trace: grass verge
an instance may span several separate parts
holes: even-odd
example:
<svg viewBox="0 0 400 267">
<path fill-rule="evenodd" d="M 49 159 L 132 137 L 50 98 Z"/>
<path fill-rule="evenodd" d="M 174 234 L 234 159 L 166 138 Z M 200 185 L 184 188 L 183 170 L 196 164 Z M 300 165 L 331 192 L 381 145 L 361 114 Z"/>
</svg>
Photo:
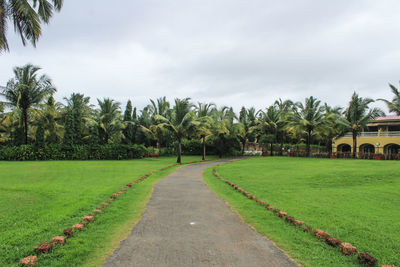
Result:
<svg viewBox="0 0 400 267">
<path fill-rule="evenodd" d="M 104 201 L 113 193 L 117 192 L 126 184 L 153 170 L 157 170 L 174 163 L 175 158 L 166 158 L 125 161 L 63 161 L 41 162 L 0 162 L 0 226 L 3 230 L 0 239 L 0 266 L 17 266 L 19 259 L 32 254 L 33 248 L 42 242 L 48 242 L 53 236 L 62 235 L 63 228 L 67 228 L 80 221 L 81 217 L 90 213 L 98 205 Z M 135 185 L 115 201 L 84 230 L 78 233 L 72 238 L 67 240 L 67 245 L 56 249 L 50 254 L 40 255 L 37 266 L 97 266 L 102 263 L 106 255 L 112 253 L 113 249 L 117 247 L 120 240 L 126 236 L 131 228 L 139 219 L 151 194 L 154 183 L 179 167 L 175 167 L 167 170 L 155 173 L 141 183 Z M 198 159 L 198 157 L 184 157 L 185 163 Z"/>
<path fill-rule="evenodd" d="M 297 219 L 306 221 L 311 226 L 325 230 L 345 242 L 349 242 L 357 246 L 361 252 L 367 252 L 376 257 L 381 264 L 398 264 L 398 253 L 395 252 L 398 245 L 399 235 L 395 229 L 399 227 L 399 210 L 396 208 L 400 199 L 398 192 L 400 182 L 397 174 L 400 168 L 397 162 L 288 158 L 257 158 L 231 163 L 217 168 L 218 173 L 224 178 L 236 184 L 252 194 L 289 214 Z M 226 200 L 236 211 L 240 213 L 246 223 L 253 225 L 258 232 L 276 242 L 279 247 L 285 251 L 297 262 L 306 266 L 353 266 L 358 264 L 355 256 L 343 256 L 336 250 L 317 240 L 309 234 L 301 231 L 285 222 L 272 213 L 215 178 L 212 174 L 212 170 L 208 169 L 205 173 L 205 180 L 218 196 Z"/>
</svg>

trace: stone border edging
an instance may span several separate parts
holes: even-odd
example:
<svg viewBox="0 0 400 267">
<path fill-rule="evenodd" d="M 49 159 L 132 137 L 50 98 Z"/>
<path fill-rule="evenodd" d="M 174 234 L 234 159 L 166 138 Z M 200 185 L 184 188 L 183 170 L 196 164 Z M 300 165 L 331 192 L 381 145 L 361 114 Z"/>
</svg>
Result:
<svg viewBox="0 0 400 267">
<path fill-rule="evenodd" d="M 176 166 L 208 162 L 213 160 L 205 160 L 203 161 L 194 161 L 186 163 L 178 163 L 164 167 L 158 170 L 154 170 L 144 175 L 140 178 L 132 182 L 125 185 L 121 190 L 116 193 L 112 194 L 106 201 L 102 203 L 93 210 L 94 211 L 87 216 L 84 216 L 79 223 L 75 224 L 70 228 L 63 229 L 63 235 L 57 236 L 52 238 L 50 242 L 44 242 L 39 244 L 34 250 L 37 255 L 32 255 L 21 259 L 18 265 L 22 267 L 25 266 L 34 266 L 38 261 L 38 256 L 41 254 L 45 254 L 49 253 L 58 246 L 64 246 L 68 238 L 72 238 L 74 235 L 74 233 L 84 229 L 86 225 L 95 221 L 95 217 L 103 213 L 103 209 L 113 203 L 119 196 L 123 194 L 133 186 L 133 185 L 141 182 L 156 172 L 163 171 Z"/>
<path fill-rule="evenodd" d="M 320 240 L 325 241 L 326 244 L 332 247 L 337 247 L 340 252 L 344 255 L 358 255 L 358 259 L 360 264 L 366 266 L 377 266 L 378 260 L 372 256 L 367 253 L 358 253 L 357 247 L 354 246 L 349 243 L 345 243 L 338 239 L 330 236 L 330 234 L 322 230 L 318 229 L 314 229 L 303 221 L 297 220 L 294 217 L 290 216 L 285 212 L 271 205 L 265 201 L 259 199 L 255 196 L 246 191 L 242 188 L 235 184 L 221 177 L 216 171 L 217 167 L 231 163 L 232 162 L 227 162 L 213 167 L 212 173 L 216 178 L 229 185 L 237 191 L 241 193 L 246 197 L 257 202 L 257 203 L 276 214 L 279 218 L 284 219 L 288 223 L 300 229 L 304 232 L 308 232 L 313 234 L 317 238 Z M 394 265 L 381 265 L 381 267 L 397 267 Z"/>
</svg>

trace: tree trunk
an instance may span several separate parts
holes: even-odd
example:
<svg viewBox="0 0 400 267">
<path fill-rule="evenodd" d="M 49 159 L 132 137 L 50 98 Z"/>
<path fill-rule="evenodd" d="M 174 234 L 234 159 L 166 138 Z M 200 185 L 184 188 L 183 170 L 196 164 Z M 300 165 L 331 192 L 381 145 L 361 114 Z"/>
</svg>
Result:
<svg viewBox="0 0 400 267">
<path fill-rule="evenodd" d="M 328 153 L 329 156 L 333 155 L 332 154 L 332 146 L 333 142 L 331 138 L 330 138 L 327 145 Z"/>
<path fill-rule="evenodd" d="M 310 141 L 311 131 L 309 131 L 307 135 L 306 151 L 307 157 L 310 157 Z"/>
<path fill-rule="evenodd" d="M 353 158 L 356 158 L 357 140 L 357 132 L 353 130 L 353 134 L 352 132 L 353 138 Z"/>
<path fill-rule="evenodd" d="M 245 139 L 242 143 L 242 155 L 244 155 L 245 148 L 246 144 L 246 140 Z"/>
<path fill-rule="evenodd" d="M 278 142 L 278 133 L 279 132 L 275 131 L 274 136 L 274 140 L 271 144 L 270 151 L 270 153 L 271 151 L 270 156 L 273 156 L 273 148 L 274 142 Z M 282 141 L 280 149 L 281 150 L 280 152 L 281 157 L 282 155 L 283 139 L 283 135 L 282 137 Z"/>
<path fill-rule="evenodd" d="M 202 158 L 203 162 L 206 158 L 206 149 L 205 136 L 202 137 L 203 141 L 203 145 Z"/>
<path fill-rule="evenodd" d="M 283 153 L 284 138 L 284 131 L 282 131 L 281 134 L 281 142 L 279 154 L 281 157 L 283 155 L 282 151 Z"/>
<path fill-rule="evenodd" d="M 178 140 L 178 152 L 177 163 L 180 164 L 181 164 L 181 140 Z"/>
<path fill-rule="evenodd" d="M 27 110 L 23 110 L 23 115 L 24 131 L 24 138 L 25 140 L 24 139 L 26 146 L 28 143 L 28 125 Z"/>
</svg>

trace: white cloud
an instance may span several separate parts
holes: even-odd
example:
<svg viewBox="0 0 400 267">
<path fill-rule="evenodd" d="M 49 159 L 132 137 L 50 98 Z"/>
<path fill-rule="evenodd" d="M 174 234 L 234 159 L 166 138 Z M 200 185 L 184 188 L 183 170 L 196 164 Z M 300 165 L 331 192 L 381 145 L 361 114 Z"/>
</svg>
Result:
<svg viewBox="0 0 400 267">
<path fill-rule="evenodd" d="M 90 1 L 69 0 L 45 30 L 37 49 L 22 46 L 16 36 L 9 32 L 11 52 L 0 56 L 0 83 L 4 84 L 12 75 L 12 68 L 30 62 L 39 66 L 53 79 L 59 90 L 57 94 L 58 99 L 77 91 L 91 96 L 94 104 L 96 98 L 111 97 L 125 104 L 129 97 L 141 108 L 148 103 L 148 99 L 166 95 L 171 101 L 176 97 L 191 97 L 195 101 L 203 101 L 232 106 L 237 110 L 243 105 L 262 108 L 272 103 L 278 98 L 300 101 L 311 94 L 332 105 L 346 105 L 353 91 L 357 91 L 361 96 L 375 98 L 392 98 L 387 82 L 397 84 L 399 77 L 400 48 L 398 48 L 400 27 L 400 18 L 397 13 L 400 3 L 394 0 L 374 1 L 299 1 L 187 0 L 168 0 L 112 1 L 98 0 L 95 5 Z"/>
</svg>

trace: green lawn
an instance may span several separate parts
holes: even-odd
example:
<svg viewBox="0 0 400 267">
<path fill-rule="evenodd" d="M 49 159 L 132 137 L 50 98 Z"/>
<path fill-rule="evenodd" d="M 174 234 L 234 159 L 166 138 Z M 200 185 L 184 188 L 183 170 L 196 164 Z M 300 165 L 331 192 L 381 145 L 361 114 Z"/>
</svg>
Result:
<svg viewBox="0 0 400 267">
<path fill-rule="evenodd" d="M 322 229 L 328 232 L 333 236 L 357 246 L 360 252 L 367 252 L 379 259 L 379 264 L 400 264 L 400 163 L 396 161 L 382 161 L 327 159 L 289 158 L 283 157 L 270 157 L 266 158 L 254 158 L 217 167 L 217 172 L 224 178 L 236 184 L 257 197 L 286 212 L 297 219 L 305 221 L 315 229 Z M 313 237 L 288 224 L 252 201 L 247 199 L 227 185 L 213 177 L 209 168 L 205 174 L 206 181 L 217 193 L 221 197 L 226 199 L 243 217 L 245 221 L 253 225 L 262 234 L 273 240 L 293 258 L 298 262 L 306 266 L 351 266 L 357 264 L 356 256 L 343 256 L 334 249 L 317 240 Z"/>
<path fill-rule="evenodd" d="M 74 224 L 79 222 L 82 216 L 87 215 L 97 206 L 106 200 L 111 194 L 119 191 L 124 185 L 137 179 L 152 170 L 157 170 L 175 163 L 176 157 L 163 157 L 158 159 L 149 159 L 122 161 L 58 161 L 36 162 L 0 162 L 0 266 L 17 266 L 20 259 L 33 254 L 33 248 L 42 242 L 49 242 L 52 237 L 62 234 L 63 229 L 70 227 Z M 84 230 L 68 241 L 67 245 L 47 255 L 40 255 L 38 266 L 99 266 L 107 253 L 111 253 L 118 245 L 120 240 L 126 236 L 133 225 L 140 217 L 151 194 L 154 183 L 178 167 L 174 167 L 165 171 L 157 172 L 141 183 L 135 185 L 113 203 L 91 224 Z M 194 157 L 184 156 L 183 161 L 187 162 L 202 159 L 198 156 Z"/>
</svg>

